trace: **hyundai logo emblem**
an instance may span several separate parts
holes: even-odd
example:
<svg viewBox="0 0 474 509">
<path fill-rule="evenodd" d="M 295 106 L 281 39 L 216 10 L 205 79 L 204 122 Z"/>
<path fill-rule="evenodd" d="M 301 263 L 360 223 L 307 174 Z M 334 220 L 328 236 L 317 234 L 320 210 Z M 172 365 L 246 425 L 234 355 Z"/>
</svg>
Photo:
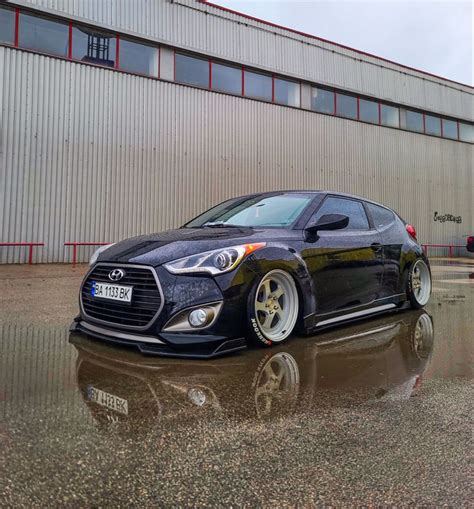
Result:
<svg viewBox="0 0 474 509">
<path fill-rule="evenodd" d="M 123 270 L 119 269 L 114 269 L 108 274 L 108 278 L 112 281 L 119 281 L 125 276 L 125 272 Z"/>
</svg>

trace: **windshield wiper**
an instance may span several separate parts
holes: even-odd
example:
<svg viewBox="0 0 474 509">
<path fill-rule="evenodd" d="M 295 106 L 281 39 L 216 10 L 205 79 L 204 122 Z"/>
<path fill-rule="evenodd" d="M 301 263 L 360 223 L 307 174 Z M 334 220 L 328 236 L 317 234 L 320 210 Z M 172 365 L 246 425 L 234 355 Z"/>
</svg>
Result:
<svg viewBox="0 0 474 509">
<path fill-rule="evenodd" d="M 202 227 L 215 228 L 252 228 L 248 226 L 229 224 L 225 223 L 221 221 L 217 221 L 219 222 L 208 222 L 203 224 Z"/>
</svg>

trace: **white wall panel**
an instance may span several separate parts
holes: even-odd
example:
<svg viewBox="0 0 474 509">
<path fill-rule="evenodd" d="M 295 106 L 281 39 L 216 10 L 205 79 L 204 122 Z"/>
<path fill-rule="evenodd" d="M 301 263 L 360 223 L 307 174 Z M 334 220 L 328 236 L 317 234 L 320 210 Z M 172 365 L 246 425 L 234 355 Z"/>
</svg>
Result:
<svg viewBox="0 0 474 509">
<path fill-rule="evenodd" d="M 425 242 L 465 242 L 465 236 L 473 232 L 473 145 L 411 133 L 215 93 L 55 59 L 7 48 L 0 48 L 0 103 L 1 107 L 0 240 L 5 241 L 44 241 L 48 246 L 37 251 L 36 261 L 48 262 L 69 261 L 63 243 L 69 241 L 115 241 L 132 235 L 168 229 L 177 226 L 215 203 L 232 196 L 262 190 L 306 188 L 323 188 L 360 194 L 392 206 L 417 227 L 420 239 Z M 9 263 L 26 261 L 26 249 L 0 248 L 0 261 Z M 463 224 L 433 222 L 433 211 L 463 216 Z M 83 261 L 92 250 L 83 249 L 81 253 Z"/>
</svg>

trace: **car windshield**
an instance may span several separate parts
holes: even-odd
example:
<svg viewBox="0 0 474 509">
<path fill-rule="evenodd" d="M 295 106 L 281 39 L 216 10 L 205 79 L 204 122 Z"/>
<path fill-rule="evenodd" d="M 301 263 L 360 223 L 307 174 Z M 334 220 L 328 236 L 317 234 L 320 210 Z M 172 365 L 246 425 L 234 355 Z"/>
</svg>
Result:
<svg viewBox="0 0 474 509">
<path fill-rule="evenodd" d="M 293 194 L 267 195 L 260 195 L 238 200 L 227 201 L 213 208 L 186 224 L 187 228 L 244 226 L 245 227 L 269 227 L 284 228 L 293 224 L 299 217 L 302 212 L 314 197 L 315 195 L 291 193 Z"/>
</svg>

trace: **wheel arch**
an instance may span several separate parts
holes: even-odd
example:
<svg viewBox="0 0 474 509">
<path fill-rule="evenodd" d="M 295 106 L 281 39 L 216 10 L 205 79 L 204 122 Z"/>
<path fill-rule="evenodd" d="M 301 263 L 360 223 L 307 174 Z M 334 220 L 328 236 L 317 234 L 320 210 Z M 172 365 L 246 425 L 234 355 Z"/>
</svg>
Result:
<svg viewBox="0 0 474 509">
<path fill-rule="evenodd" d="M 257 273 L 258 280 L 270 271 L 278 269 L 286 271 L 293 277 L 296 287 L 300 304 L 298 318 L 296 326 L 297 330 L 301 330 L 305 328 L 305 319 L 310 315 L 314 315 L 316 307 L 312 279 L 304 260 L 297 253 L 295 249 L 282 246 L 270 246 L 254 253 L 244 262 L 248 268 Z"/>
</svg>

